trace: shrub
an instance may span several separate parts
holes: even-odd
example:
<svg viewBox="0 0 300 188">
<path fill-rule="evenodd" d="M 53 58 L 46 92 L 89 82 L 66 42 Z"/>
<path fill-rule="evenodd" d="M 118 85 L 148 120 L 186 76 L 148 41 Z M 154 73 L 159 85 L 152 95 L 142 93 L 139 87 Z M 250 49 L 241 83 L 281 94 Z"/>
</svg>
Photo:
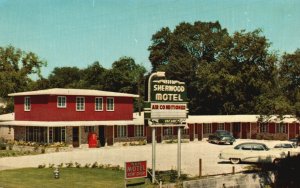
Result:
<svg viewBox="0 0 300 188">
<path fill-rule="evenodd" d="M 73 167 L 73 165 L 74 167 L 73 162 L 68 162 L 70 163 L 65 163 L 66 167 L 69 168 Z"/>
<path fill-rule="evenodd" d="M 98 163 L 96 162 L 94 162 L 91 167 L 92 168 L 97 168 L 98 167 Z"/>
<path fill-rule="evenodd" d="M 48 164 L 49 168 L 54 168 L 55 165 L 50 163 L 49 162 L 49 166 Z"/>
<path fill-rule="evenodd" d="M 38 165 L 38 168 L 45 168 L 47 166 L 44 164 L 40 165 Z"/>
<path fill-rule="evenodd" d="M 62 168 L 63 167 L 63 163 L 62 163 L 58 165 L 57 164 L 58 168 Z"/>
<path fill-rule="evenodd" d="M 75 166 L 76 168 L 80 168 L 81 166 L 81 164 L 76 162 L 75 161 Z"/>
<path fill-rule="evenodd" d="M 90 168 L 91 164 L 89 163 L 87 163 L 87 165 L 86 163 L 84 167 L 86 168 Z"/>
<path fill-rule="evenodd" d="M 103 164 L 99 164 L 98 167 L 98 168 L 103 169 L 104 167 L 104 165 Z"/>
</svg>

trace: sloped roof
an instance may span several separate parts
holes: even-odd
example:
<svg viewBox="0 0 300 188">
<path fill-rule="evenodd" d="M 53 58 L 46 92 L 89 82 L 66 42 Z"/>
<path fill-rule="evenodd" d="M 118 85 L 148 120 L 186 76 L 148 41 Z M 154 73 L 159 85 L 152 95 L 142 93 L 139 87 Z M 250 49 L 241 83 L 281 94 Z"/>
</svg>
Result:
<svg viewBox="0 0 300 188">
<path fill-rule="evenodd" d="M 75 95 L 80 96 L 78 95 L 87 96 L 102 96 L 121 97 L 138 97 L 138 95 L 131 94 L 125 93 L 113 92 L 96 90 L 84 89 L 73 89 L 57 88 L 53 88 L 51 89 L 39 90 L 35 91 L 31 91 L 14 93 L 9 94 L 8 96 L 23 96 L 42 95 Z"/>
<path fill-rule="evenodd" d="M 20 126 L 32 126 L 49 127 L 53 127 L 72 126 L 98 126 L 103 125 L 107 126 L 120 125 L 133 125 L 133 121 L 127 120 L 129 121 L 10 121 L 0 122 L 0 127 L 1 125 Z"/>
</svg>

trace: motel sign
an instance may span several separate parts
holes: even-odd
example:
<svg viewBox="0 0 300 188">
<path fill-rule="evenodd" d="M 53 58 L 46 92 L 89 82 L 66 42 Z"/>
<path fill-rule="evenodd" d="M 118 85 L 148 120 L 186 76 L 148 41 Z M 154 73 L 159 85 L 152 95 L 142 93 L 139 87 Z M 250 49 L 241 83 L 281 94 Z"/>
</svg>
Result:
<svg viewBox="0 0 300 188">
<path fill-rule="evenodd" d="M 155 79 L 150 82 L 150 100 L 145 105 L 145 118 L 149 119 L 153 122 L 161 122 L 162 119 L 172 119 L 176 120 L 181 119 L 183 122 L 187 117 L 188 112 L 187 103 L 187 93 L 185 83 L 177 80 Z M 166 120 L 163 124 L 168 124 Z M 174 124 L 171 120 L 169 123 Z"/>
<path fill-rule="evenodd" d="M 146 177 L 147 177 L 147 161 L 137 161 L 135 162 L 125 162 L 125 179 L 141 178 Z"/>
</svg>

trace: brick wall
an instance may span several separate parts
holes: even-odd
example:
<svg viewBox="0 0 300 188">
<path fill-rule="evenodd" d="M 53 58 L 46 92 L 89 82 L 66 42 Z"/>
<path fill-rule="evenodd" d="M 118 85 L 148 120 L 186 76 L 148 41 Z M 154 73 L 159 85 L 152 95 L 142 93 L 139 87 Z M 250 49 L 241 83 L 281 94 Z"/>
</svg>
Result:
<svg viewBox="0 0 300 188">
<path fill-rule="evenodd" d="M 24 127 L 17 126 L 15 127 L 14 128 L 14 134 L 15 140 L 21 141 L 20 140 L 26 141 L 24 140 L 26 140 L 26 128 Z"/>
</svg>

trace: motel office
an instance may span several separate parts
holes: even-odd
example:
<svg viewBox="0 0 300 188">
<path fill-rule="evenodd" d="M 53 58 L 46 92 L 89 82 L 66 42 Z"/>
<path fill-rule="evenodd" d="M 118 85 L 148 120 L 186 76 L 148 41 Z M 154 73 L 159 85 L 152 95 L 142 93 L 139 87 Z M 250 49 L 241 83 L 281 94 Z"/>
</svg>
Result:
<svg viewBox="0 0 300 188">
<path fill-rule="evenodd" d="M 13 129 L 15 140 L 46 143 L 60 142 L 64 142 L 75 147 L 88 147 L 88 137 L 89 133 L 96 133 L 99 147 L 113 145 L 117 143 L 145 140 L 149 143 L 151 142 L 151 127 L 144 125 L 144 114 L 133 113 L 133 99 L 139 96 L 125 93 L 110 92 L 94 90 L 74 89 L 62 89 L 56 88 L 50 89 L 17 93 L 10 94 L 9 96 L 14 97 L 15 106 L 15 110 L 10 120 L 0 121 L 0 126 Z M 182 130 L 182 138 L 192 141 L 205 139 L 210 134 L 218 130 L 226 130 L 232 133 L 235 138 L 250 138 L 254 139 L 259 138 L 289 139 L 299 136 L 299 121 L 291 116 L 285 116 L 282 120 L 273 115 L 267 122 L 261 123 L 259 115 L 209 115 L 205 116 L 189 115 L 186 121 L 187 126 Z M 177 127 L 156 127 L 158 143 L 168 140 L 177 138 Z"/>
</svg>

